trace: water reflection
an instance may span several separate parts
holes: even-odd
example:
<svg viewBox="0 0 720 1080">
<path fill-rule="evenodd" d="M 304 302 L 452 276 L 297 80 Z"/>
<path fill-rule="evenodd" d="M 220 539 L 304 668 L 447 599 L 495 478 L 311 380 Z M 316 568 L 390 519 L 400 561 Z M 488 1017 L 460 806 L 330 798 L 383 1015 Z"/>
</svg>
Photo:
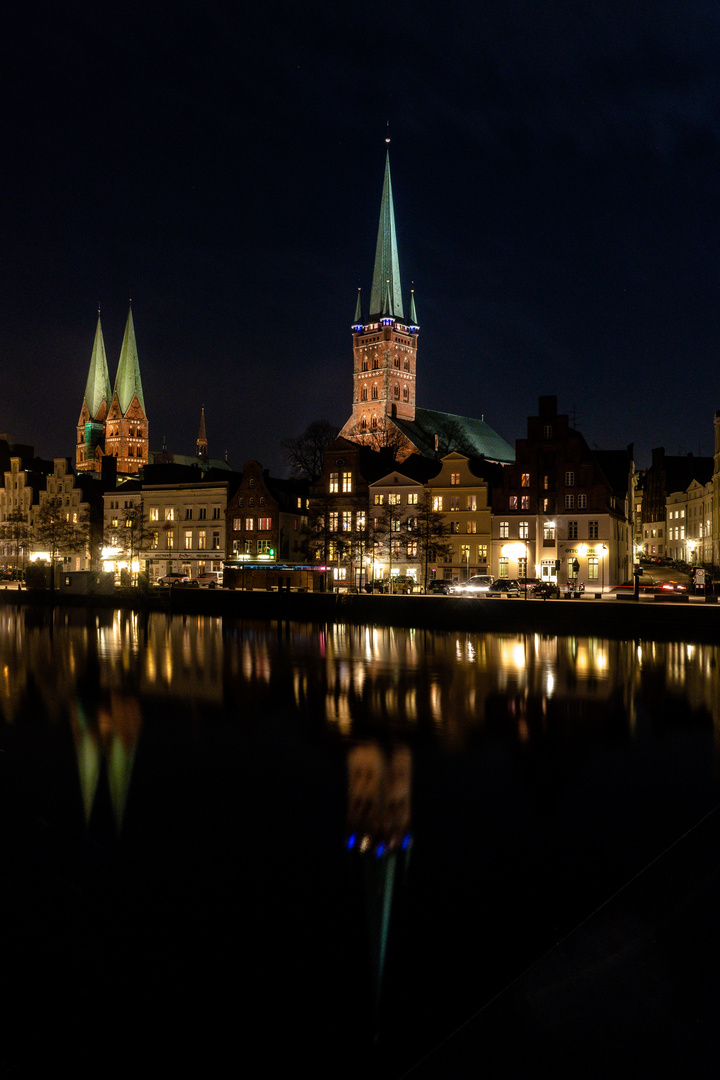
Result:
<svg viewBox="0 0 720 1080">
<path fill-rule="evenodd" d="M 143 998 L 149 1016 L 163 994 L 178 1015 L 202 985 L 206 998 L 205 1026 L 225 1008 L 219 968 L 242 973 L 254 996 L 245 1021 L 272 1040 L 277 1019 L 268 1003 L 282 999 L 289 1051 L 317 1053 L 318 1011 L 325 1041 L 335 1032 L 335 1074 L 352 1075 L 344 1056 L 372 1031 L 394 1044 L 406 1067 L 683 830 L 717 798 L 716 756 L 720 718 L 718 646 L 586 638 L 457 633 L 356 626 L 245 622 L 221 618 L 2 607 L 0 611 L 0 760 L 11 894 L 26 941 L 38 939 L 35 966 L 46 978 L 52 957 L 57 986 L 68 978 L 86 1004 L 89 992 L 68 942 L 87 941 L 83 962 L 105 994 Z M 110 960 L 104 927 L 112 922 L 119 935 Z M 19 950 L 11 975 L 31 970 Z M 127 973 L 112 987 L 119 957 Z"/>
</svg>

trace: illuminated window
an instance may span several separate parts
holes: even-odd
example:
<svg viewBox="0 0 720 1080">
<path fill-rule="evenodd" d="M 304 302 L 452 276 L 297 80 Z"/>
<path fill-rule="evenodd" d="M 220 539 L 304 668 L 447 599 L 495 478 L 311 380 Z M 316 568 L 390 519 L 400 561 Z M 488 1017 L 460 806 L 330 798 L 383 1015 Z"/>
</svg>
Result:
<svg viewBox="0 0 720 1080">
<path fill-rule="evenodd" d="M 407 505 L 418 505 L 418 492 L 414 492 L 407 495 Z"/>
<path fill-rule="evenodd" d="M 352 531 L 352 512 L 348 510 L 342 512 L 342 530 L 347 532 Z"/>
<path fill-rule="evenodd" d="M 169 532 L 166 535 L 166 549 L 171 551 L 174 547 L 174 537 L 173 533 Z"/>
<path fill-rule="evenodd" d="M 203 550 L 206 548 L 206 534 L 205 530 L 200 530 L 198 533 L 198 549 Z"/>
<path fill-rule="evenodd" d="M 468 520 L 466 523 L 466 530 L 467 534 L 475 534 L 477 531 L 477 524 L 475 520 Z"/>
<path fill-rule="evenodd" d="M 439 495 L 440 496 L 433 496 L 432 501 L 432 507 L 433 511 L 442 511 L 443 507 L 443 497 Z"/>
<path fill-rule="evenodd" d="M 329 530 L 332 532 L 337 532 L 339 523 L 339 511 L 331 511 L 328 516 L 329 526 Z"/>
<path fill-rule="evenodd" d="M 506 519 L 505 521 L 500 521 L 499 526 L 499 536 L 501 539 L 505 538 L 509 538 L 509 523 Z"/>
<path fill-rule="evenodd" d="M 518 509 L 518 495 L 510 495 L 509 498 L 509 510 L 513 511 Z"/>
<path fill-rule="evenodd" d="M 233 531 L 240 531 L 242 528 L 242 518 L 233 518 Z"/>
<path fill-rule="evenodd" d="M 599 577 L 599 561 L 597 557 L 588 557 L 588 579 L 591 580 L 597 581 Z"/>
<path fill-rule="evenodd" d="M 400 505 L 401 501 L 401 493 L 390 493 L 388 499 L 389 505 Z"/>
<path fill-rule="evenodd" d="M 530 487 L 530 473 L 523 473 L 521 477 L 521 487 Z"/>
<path fill-rule="evenodd" d="M 418 542 L 415 540 L 411 540 L 407 542 L 407 555 L 408 559 L 414 559 L 418 557 Z"/>
<path fill-rule="evenodd" d="M 397 560 L 400 558 L 401 550 L 401 541 L 398 539 L 391 539 L 391 557 L 393 560 Z"/>
<path fill-rule="evenodd" d="M 260 517 L 258 520 L 258 531 L 269 531 L 272 526 L 272 519 L 268 517 Z"/>
<path fill-rule="evenodd" d="M 331 472 L 329 479 L 329 493 L 337 493 L 339 490 L 339 472 Z"/>
<path fill-rule="evenodd" d="M 374 497 L 374 501 L 375 505 L 384 505 L 384 493 L 376 493 Z"/>
<path fill-rule="evenodd" d="M 508 558 L 504 557 L 500 557 L 498 564 L 498 572 L 500 578 L 509 578 L 509 562 Z"/>
<path fill-rule="evenodd" d="M 451 485 L 460 485 L 460 473 L 452 473 L 450 479 Z"/>
<path fill-rule="evenodd" d="M 245 519 L 245 531 L 254 531 L 254 518 L 250 517 Z"/>
<path fill-rule="evenodd" d="M 456 511 L 460 509 L 459 501 L 459 496 L 454 495 L 450 497 L 450 505 L 449 509 L 452 511 Z"/>
<path fill-rule="evenodd" d="M 357 531 L 364 531 L 366 528 L 366 511 L 358 511 L 356 515 L 356 527 Z"/>
<path fill-rule="evenodd" d="M 184 532 L 184 544 L 185 550 L 190 550 L 192 547 L 192 532 L 193 531 L 189 530 Z"/>
<path fill-rule="evenodd" d="M 555 522 L 544 522 L 543 527 L 543 537 L 544 541 L 554 542 L 555 538 Z"/>
<path fill-rule="evenodd" d="M 342 474 L 342 491 L 345 493 L 352 493 L 352 473 L 349 471 L 344 471 Z"/>
<path fill-rule="evenodd" d="M 477 496 L 473 494 L 467 496 L 467 510 L 472 511 L 477 511 Z"/>
<path fill-rule="evenodd" d="M 519 539 L 529 539 L 529 522 L 525 521 L 521 521 L 519 524 Z"/>
</svg>

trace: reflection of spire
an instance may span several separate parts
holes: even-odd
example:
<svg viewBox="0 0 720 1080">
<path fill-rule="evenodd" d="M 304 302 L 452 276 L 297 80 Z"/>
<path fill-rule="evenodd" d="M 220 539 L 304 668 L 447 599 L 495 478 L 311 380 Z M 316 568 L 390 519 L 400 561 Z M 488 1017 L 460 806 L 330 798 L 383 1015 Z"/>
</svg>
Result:
<svg viewBox="0 0 720 1080">
<path fill-rule="evenodd" d="M 375 1016 L 377 1021 L 381 994 L 395 886 L 399 878 L 407 872 L 411 840 L 410 828 L 412 759 L 409 748 L 401 745 L 385 751 L 378 743 L 367 742 L 354 747 L 348 754 L 348 849 L 358 859 L 362 878 L 373 975 Z"/>
<path fill-rule="evenodd" d="M 88 824 L 101 791 L 105 784 L 117 832 L 121 829 L 142 719 L 139 701 L 135 698 L 112 691 L 109 704 L 99 705 L 96 723 L 88 719 L 81 704 L 77 703 L 73 730 L 85 819 Z"/>
</svg>

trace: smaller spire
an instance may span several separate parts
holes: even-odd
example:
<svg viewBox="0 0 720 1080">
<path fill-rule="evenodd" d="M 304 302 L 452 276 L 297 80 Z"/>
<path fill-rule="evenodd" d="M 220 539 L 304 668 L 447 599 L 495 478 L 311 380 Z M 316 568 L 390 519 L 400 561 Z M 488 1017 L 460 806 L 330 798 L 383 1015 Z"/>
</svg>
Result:
<svg viewBox="0 0 720 1080">
<path fill-rule="evenodd" d="M 204 404 L 201 408 L 201 415 L 200 426 L 196 446 L 197 457 L 202 460 L 207 460 L 207 442 L 204 411 Z"/>
<path fill-rule="evenodd" d="M 355 313 L 353 325 L 353 329 L 362 328 L 363 322 L 361 296 L 361 290 L 358 286 L 358 292 Z"/>
<path fill-rule="evenodd" d="M 414 292 L 414 288 L 411 289 L 410 310 L 410 323 L 413 328 L 418 328 L 418 323 L 415 304 Z"/>
</svg>

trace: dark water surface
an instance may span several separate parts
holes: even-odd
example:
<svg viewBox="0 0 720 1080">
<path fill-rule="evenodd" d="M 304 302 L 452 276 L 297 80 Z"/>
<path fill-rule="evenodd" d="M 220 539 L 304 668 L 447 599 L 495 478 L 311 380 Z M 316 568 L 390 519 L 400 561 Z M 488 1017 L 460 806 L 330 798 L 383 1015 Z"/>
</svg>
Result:
<svg viewBox="0 0 720 1080">
<path fill-rule="evenodd" d="M 49 1065 L 93 1076 L 131 1067 L 144 1073 L 239 1070 L 270 1077 L 310 1067 L 315 1076 L 398 1077 L 718 804 L 718 646 L 420 631 L 105 612 L 45 611 L 0 609 L 0 849 L 6 1001 L 0 1075 L 29 1075 Z"/>
</svg>

